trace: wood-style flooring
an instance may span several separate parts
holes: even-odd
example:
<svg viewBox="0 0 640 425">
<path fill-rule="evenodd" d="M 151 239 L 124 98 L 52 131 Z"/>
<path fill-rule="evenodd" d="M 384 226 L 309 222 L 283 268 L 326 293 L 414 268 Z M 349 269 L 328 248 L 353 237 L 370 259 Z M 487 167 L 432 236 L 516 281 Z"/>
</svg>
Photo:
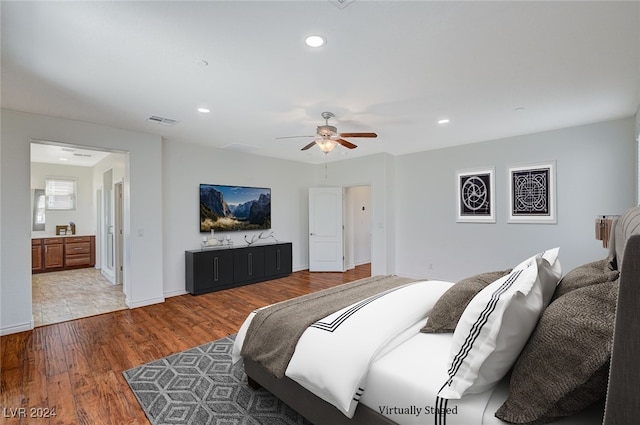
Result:
<svg viewBox="0 0 640 425">
<path fill-rule="evenodd" d="M 0 424 L 36 424 L 40 425 L 65 424 L 150 424 L 122 375 L 124 370 L 236 333 L 246 316 L 255 308 L 370 276 L 370 266 L 366 264 L 344 273 L 311 273 L 303 270 L 284 278 L 198 296 L 186 295 L 168 298 L 164 303 L 130 310 L 126 310 L 40 327 L 30 331 L 0 337 Z"/>
</svg>

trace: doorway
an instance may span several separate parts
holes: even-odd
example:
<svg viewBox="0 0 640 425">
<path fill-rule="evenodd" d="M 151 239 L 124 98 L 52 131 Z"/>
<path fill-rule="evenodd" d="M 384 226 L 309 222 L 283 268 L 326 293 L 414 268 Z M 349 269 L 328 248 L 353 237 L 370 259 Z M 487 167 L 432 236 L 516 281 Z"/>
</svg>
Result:
<svg viewBox="0 0 640 425">
<path fill-rule="evenodd" d="M 371 186 L 354 186 L 345 188 L 345 268 L 349 270 L 361 265 L 371 263 L 372 257 L 372 240 L 371 195 Z"/>
<path fill-rule="evenodd" d="M 309 189 L 309 271 L 343 271 L 352 269 L 359 265 L 372 263 L 371 187 L 367 185 L 346 187 L 321 187 Z"/>
<path fill-rule="evenodd" d="M 56 225 L 73 222 L 77 229 L 77 235 L 84 236 L 95 235 L 95 267 L 51 272 L 32 275 L 32 308 L 37 326 L 128 308 L 123 290 L 123 256 L 125 240 L 123 236 L 124 210 L 124 186 L 128 157 L 124 152 L 104 151 L 77 145 L 37 140 L 31 140 L 31 189 L 44 187 L 45 177 L 61 176 L 74 178 L 76 182 L 75 207 L 66 211 L 44 211 L 45 225 L 33 229 L 32 238 L 54 237 Z M 119 237 L 114 241 L 113 269 L 122 272 L 112 274 L 114 280 L 108 280 L 102 274 L 105 264 L 105 239 L 103 229 L 103 219 L 108 215 L 118 229 Z M 111 212 L 119 211 L 117 215 L 106 213 L 107 203 L 105 198 L 104 173 L 110 169 L 111 183 L 108 188 L 111 194 L 108 206 Z M 67 283 L 70 291 L 63 290 Z"/>
</svg>

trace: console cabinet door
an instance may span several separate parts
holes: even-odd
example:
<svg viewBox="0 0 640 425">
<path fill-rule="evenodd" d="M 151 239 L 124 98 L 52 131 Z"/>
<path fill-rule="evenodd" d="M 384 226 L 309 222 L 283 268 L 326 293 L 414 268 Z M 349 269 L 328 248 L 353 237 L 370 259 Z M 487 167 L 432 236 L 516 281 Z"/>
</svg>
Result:
<svg viewBox="0 0 640 425">
<path fill-rule="evenodd" d="M 290 274 L 292 271 L 292 244 L 288 243 L 284 244 L 278 244 L 265 246 L 265 276 L 282 276 Z"/>
<path fill-rule="evenodd" d="M 187 265 L 186 288 L 188 292 L 195 294 L 209 292 L 218 288 L 232 285 L 234 280 L 233 267 L 233 253 L 226 250 L 224 251 L 205 251 L 192 253 L 188 252 L 186 259 Z"/>
<path fill-rule="evenodd" d="M 234 279 L 236 283 L 257 280 L 263 278 L 265 274 L 265 255 L 264 246 L 252 247 L 234 249 Z"/>
</svg>

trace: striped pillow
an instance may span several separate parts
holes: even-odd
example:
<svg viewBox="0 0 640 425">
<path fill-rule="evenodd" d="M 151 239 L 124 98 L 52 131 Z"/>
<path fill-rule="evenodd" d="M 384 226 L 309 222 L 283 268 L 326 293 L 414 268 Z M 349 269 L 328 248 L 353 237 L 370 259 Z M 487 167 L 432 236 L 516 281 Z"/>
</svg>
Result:
<svg viewBox="0 0 640 425">
<path fill-rule="evenodd" d="M 561 275 L 561 267 L 558 258 L 559 248 L 554 248 L 527 259 L 516 267 L 507 275 L 497 280 L 478 293 L 466 308 L 454 332 L 449 361 L 449 378 L 440 391 L 437 397 L 445 399 L 459 399 L 465 394 L 479 393 L 493 387 L 511 368 L 535 327 L 543 311 L 549 303 Z"/>
</svg>

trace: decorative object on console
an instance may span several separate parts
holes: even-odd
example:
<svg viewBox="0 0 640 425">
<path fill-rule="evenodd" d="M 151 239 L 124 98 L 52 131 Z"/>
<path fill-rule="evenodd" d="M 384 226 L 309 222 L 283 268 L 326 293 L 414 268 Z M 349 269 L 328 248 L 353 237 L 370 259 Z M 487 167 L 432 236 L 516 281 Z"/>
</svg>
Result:
<svg viewBox="0 0 640 425">
<path fill-rule="evenodd" d="M 456 174 L 457 196 L 457 222 L 475 222 L 496 223 L 495 212 L 494 168 L 484 168 L 480 169 L 459 171 Z"/>
<path fill-rule="evenodd" d="M 553 224 L 557 222 L 556 214 L 555 173 L 555 160 L 543 163 L 514 166 L 508 167 L 508 185 L 509 201 L 508 222 L 513 223 L 546 223 Z"/>
<path fill-rule="evenodd" d="M 264 232 L 261 232 L 260 234 L 252 236 L 251 239 L 247 239 L 247 238 L 246 234 L 244 237 L 245 243 L 246 241 L 247 245 L 251 245 L 259 240 L 273 238 L 277 243 L 278 241 L 273 234 L 271 231 L 268 235 L 264 236 Z"/>
<path fill-rule="evenodd" d="M 270 188 L 200 184 L 199 192 L 200 208 L 200 232 L 219 231 L 239 231 L 271 229 L 271 192 Z"/>
</svg>

